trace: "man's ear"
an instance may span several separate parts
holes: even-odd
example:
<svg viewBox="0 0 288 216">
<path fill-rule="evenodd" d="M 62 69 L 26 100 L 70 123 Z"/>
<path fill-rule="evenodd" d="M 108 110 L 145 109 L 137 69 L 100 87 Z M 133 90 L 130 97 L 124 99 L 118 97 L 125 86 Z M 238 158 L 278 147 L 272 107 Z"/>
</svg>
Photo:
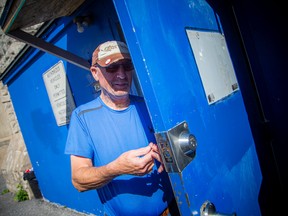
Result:
<svg viewBox="0 0 288 216">
<path fill-rule="evenodd" d="M 100 70 L 96 67 L 92 66 L 90 69 L 90 71 L 93 77 L 96 81 L 99 81 L 98 72 L 99 74 L 98 70 Z"/>
</svg>

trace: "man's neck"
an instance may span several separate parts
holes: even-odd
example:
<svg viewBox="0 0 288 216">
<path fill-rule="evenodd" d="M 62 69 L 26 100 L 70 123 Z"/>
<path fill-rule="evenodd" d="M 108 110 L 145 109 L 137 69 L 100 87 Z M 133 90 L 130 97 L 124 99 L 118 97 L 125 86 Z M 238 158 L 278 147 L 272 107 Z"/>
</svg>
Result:
<svg viewBox="0 0 288 216">
<path fill-rule="evenodd" d="M 121 96 L 112 96 L 106 93 L 106 94 L 102 92 L 100 96 L 100 97 L 105 104 L 109 107 L 115 110 L 122 110 L 126 109 L 129 105 L 130 104 L 130 100 L 129 95 Z"/>
</svg>

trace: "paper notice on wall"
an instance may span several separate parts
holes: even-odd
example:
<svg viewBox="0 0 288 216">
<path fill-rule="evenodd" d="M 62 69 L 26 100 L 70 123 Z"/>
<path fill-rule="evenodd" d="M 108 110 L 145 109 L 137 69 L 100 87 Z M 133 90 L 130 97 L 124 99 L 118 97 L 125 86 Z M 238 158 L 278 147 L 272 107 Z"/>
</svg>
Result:
<svg viewBox="0 0 288 216">
<path fill-rule="evenodd" d="M 71 114 L 75 107 L 75 105 L 74 101 L 68 81 L 66 75 L 64 66 L 63 61 L 59 61 L 58 63 L 53 66 L 44 73 L 43 74 L 43 78 L 48 95 L 52 108 L 58 127 L 69 123 L 70 121 Z"/>
</svg>

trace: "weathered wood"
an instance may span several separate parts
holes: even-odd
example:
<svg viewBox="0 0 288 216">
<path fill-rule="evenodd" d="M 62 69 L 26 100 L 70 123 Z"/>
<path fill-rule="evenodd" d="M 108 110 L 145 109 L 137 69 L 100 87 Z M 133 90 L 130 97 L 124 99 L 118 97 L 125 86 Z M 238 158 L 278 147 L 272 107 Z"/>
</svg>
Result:
<svg viewBox="0 0 288 216">
<path fill-rule="evenodd" d="M 31 26 L 47 21 L 52 20 L 59 17 L 68 16 L 74 12 L 85 0 L 48 0 L 50 1 L 44 0 L 15 0 L 8 13 L 7 20 L 3 28 L 6 33 L 13 30 Z"/>
</svg>

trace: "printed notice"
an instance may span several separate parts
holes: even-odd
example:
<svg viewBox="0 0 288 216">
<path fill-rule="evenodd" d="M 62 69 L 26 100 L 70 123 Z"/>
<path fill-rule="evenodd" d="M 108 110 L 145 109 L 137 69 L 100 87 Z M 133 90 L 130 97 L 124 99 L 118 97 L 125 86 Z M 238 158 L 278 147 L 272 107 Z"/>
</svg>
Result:
<svg viewBox="0 0 288 216">
<path fill-rule="evenodd" d="M 48 95 L 53 111 L 58 127 L 69 123 L 70 121 L 71 114 L 75 107 L 75 105 L 69 84 L 66 75 L 64 67 L 63 61 L 59 61 L 58 63 L 53 66 L 44 73 L 43 74 L 43 78 Z"/>
</svg>

